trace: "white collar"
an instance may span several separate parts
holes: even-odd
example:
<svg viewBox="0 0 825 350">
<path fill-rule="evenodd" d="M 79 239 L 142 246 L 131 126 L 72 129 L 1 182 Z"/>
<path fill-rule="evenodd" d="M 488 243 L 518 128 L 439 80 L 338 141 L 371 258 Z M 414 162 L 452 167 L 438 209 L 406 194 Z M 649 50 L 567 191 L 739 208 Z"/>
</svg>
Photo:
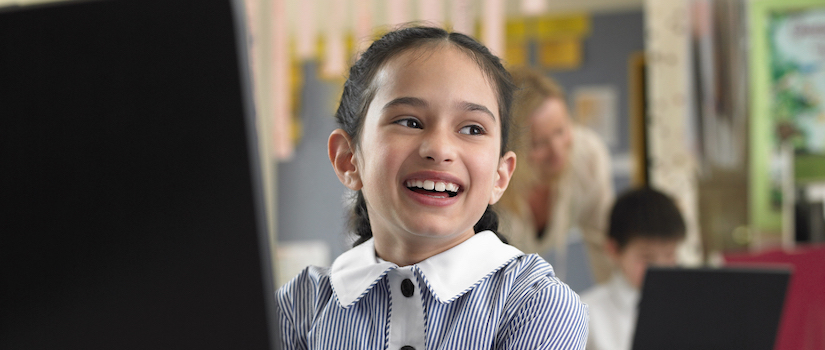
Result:
<svg viewBox="0 0 825 350">
<path fill-rule="evenodd" d="M 608 284 L 612 291 L 611 296 L 615 301 L 625 309 L 634 311 L 638 304 L 640 297 L 640 291 L 633 287 L 624 275 L 615 271 L 613 277 L 609 280 Z"/>
<path fill-rule="evenodd" d="M 483 279 L 499 270 L 512 260 L 524 254 L 516 248 L 501 242 L 492 231 L 483 231 L 454 247 L 414 265 L 412 269 L 418 269 L 431 292 L 439 302 L 447 303 L 462 295 Z M 374 247 L 374 240 L 370 239 L 339 256 L 332 264 L 330 278 L 333 290 L 341 306 L 348 307 L 358 301 L 388 272 L 399 266 L 391 262 L 377 260 Z"/>
</svg>

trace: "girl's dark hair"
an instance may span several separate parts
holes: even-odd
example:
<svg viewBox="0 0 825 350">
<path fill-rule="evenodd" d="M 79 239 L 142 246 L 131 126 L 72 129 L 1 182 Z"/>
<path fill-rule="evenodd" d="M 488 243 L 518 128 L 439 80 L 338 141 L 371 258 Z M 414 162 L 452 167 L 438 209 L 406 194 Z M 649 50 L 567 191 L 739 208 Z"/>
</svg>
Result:
<svg viewBox="0 0 825 350">
<path fill-rule="evenodd" d="M 428 45 L 450 44 L 462 50 L 477 63 L 493 86 L 496 92 L 502 133 L 500 155 L 503 156 L 508 149 L 508 139 L 511 121 L 510 109 L 515 88 L 510 75 L 500 62 L 499 58 L 494 55 L 484 46 L 469 36 L 459 33 L 451 33 L 439 28 L 432 27 L 414 26 L 391 31 L 372 43 L 350 69 L 348 78 L 344 85 L 341 101 L 335 116 L 338 124 L 351 138 L 356 148 L 359 144 L 364 118 L 377 90 L 374 80 L 376 73 L 392 58 L 406 51 Z M 361 191 L 357 191 L 349 222 L 350 228 L 358 237 L 354 245 L 362 243 L 372 237 L 372 233 L 367 211 L 366 201 Z M 474 226 L 475 233 L 485 230 L 497 231 L 498 227 L 498 217 L 489 205 L 483 216 Z"/>
</svg>

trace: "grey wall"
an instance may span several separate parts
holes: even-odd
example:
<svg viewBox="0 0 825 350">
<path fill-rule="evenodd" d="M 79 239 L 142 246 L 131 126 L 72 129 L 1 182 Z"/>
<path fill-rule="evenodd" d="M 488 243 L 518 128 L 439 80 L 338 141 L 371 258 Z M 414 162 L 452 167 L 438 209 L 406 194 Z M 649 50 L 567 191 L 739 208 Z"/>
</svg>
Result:
<svg viewBox="0 0 825 350">
<path fill-rule="evenodd" d="M 278 164 L 278 197 L 277 229 L 279 242 L 303 240 L 326 240 L 330 247 L 331 260 L 346 250 L 345 229 L 346 222 L 343 201 L 346 188 L 339 181 L 332 168 L 327 155 L 327 138 L 336 127 L 333 116 L 339 96 L 335 96 L 340 92 L 339 82 L 323 81 L 317 75 L 319 68 L 315 62 L 303 64 L 303 87 L 300 99 L 301 103 L 300 116 L 303 126 L 303 136 L 297 145 L 293 159 Z"/>
</svg>

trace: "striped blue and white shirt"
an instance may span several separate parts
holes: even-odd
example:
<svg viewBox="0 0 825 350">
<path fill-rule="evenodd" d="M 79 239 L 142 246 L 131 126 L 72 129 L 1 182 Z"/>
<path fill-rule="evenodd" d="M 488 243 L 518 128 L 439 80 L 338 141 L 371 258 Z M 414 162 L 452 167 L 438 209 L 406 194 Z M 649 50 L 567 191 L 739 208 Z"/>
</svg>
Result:
<svg viewBox="0 0 825 350">
<path fill-rule="evenodd" d="M 552 267 L 537 254 L 526 255 L 514 247 L 504 244 L 490 230 L 479 233 L 457 246 L 414 265 L 401 267 L 377 258 L 372 239 L 338 256 L 331 268 L 309 267 L 278 291 L 281 342 L 284 349 L 388 349 L 392 350 L 459 349 L 584 349 L 588 328 L 588 310 L 575 292 L 555 277 Z"/>
</svg>

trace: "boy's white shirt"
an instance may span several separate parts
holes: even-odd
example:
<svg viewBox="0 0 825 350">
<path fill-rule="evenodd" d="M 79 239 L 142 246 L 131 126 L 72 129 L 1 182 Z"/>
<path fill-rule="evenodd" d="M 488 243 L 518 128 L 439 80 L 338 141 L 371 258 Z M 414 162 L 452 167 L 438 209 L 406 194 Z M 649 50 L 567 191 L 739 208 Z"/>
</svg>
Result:
<svg viewBox="0 0 825 350">
<path fill-rule="evenodd" d="M 484 278 L 507 264 L 513 259 L 525 254 L 518 249 L 504 243 L 491 231 L 483 231 L 450 249 L 411 266 L 417 268 L 425 278 L 426 285 L 438 301 L 444 303 L 449 302 L 459 297 Z M 391 262 L 381 260 L 376 257 L 373 238 L 338 256 L 331 266 L 330 279 L 334 292 L 340 305 L 346 308 L 355 303 L 375 285 L 385 274 L 394 269 L 403 268 Z"/>
<path fill-rule="evenodd" d="M 632 344 L 638 311 L 638 304 L 640 296 L 640 292 L 632 286 L 620 272 L 614 272 L 610 280 L 606 283 L 597 285 L 581 294 L 581 300 L 588 305 L 590 314 L 589 333 L 586 350 L 629 350 Z"/>
</svg>

